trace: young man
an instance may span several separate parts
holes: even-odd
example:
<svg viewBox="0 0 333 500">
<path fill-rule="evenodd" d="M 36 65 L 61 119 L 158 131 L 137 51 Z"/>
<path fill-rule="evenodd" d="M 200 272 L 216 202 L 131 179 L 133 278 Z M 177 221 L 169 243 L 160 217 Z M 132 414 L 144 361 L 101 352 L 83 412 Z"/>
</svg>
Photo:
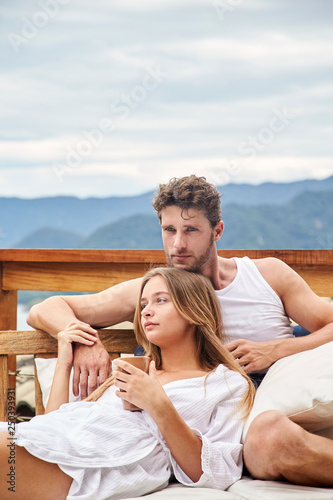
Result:
<svg viewBox="0 0 333 500">
<path fill-rule="evenodd" d="M 283 262 L 273 258 L 253 260 L 247 259 L 227 259 L 218 257 L 216 243 L 222 235 L 224 226 L 221 220 L 220 196 L 216 189 L 204 179 L 193 175 L 179 179 L 173 179 L 167 184 L 161 185 L 153 203 L 161 224 L 164 248 L 169 264 L 189 271 L 202 273 L 212 281 L 221 305 L 225 330 L 230 340 L 227 347 L 247 373 L 262 372 L 282 357 L 313 348 L 333 340 L 333 307 L 313 293 L 303 279 Z M 300 484 L 333 485 L 333 441 L 307 433 L 284 415 L 274 411 L 260 414 L 250 427 L 244 447 L 245 462 L 250 472 L 258 478 L 273 479 L 285 478 Z M 132 320 L 139 291 L 141 279 L 137 279 L 113 287 L 97 294 L 82 296 L 53 297 L 32 308 L 27 319 L 32 326 L 46 331 L 55 336 L 71 322 L 80 331 L 92 331 L 93 327 L 103 327 L 127 320 Z M 74 386 L 77 393 L 80 380 L 81 394 L 85 396 L 89 380 L 89 391 L 95 388 L 98 374 L 100 382 L 106 378 L 110 369 L 109 358 L 100 342 L 93 347 L 77 346 L 75 351 Z M 305 337 L 293 338 L 289 317 L 312 333 Z"/>
</svg>

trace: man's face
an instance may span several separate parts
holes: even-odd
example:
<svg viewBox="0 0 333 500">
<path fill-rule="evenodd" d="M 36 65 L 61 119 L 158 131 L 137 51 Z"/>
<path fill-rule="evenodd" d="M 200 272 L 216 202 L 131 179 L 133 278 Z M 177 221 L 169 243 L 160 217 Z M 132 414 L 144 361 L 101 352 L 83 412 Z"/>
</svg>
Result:
<svg viewBox="0 0 333 500">
<path fill-rule="evenodd" d="M 169 206 L 161 211 L 161 219 L 162 235 L 165 253 L 168 261 L 171 266 L 184 269 L 189 271 L 200 272 L 204 266 L 209 265 L 215 255 L 216 250 L 214 242 L 218 240 L 221 235 L 222 231 L 218 234 L 216 230 L 212 228 L 208 220 L 204 215 L 202 211 L 194 208 L 183 210 L 176 206 Z"/>
</svg>

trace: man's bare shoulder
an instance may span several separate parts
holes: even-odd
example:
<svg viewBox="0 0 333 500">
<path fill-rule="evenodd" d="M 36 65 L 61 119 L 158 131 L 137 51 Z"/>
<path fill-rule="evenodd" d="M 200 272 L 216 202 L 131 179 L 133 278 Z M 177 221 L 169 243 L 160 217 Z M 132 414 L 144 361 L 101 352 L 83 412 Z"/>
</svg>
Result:
<svg viewBox="0 0 333 500">
<path fill-rule="evenodd" d="M 288 282 L 290 285 L 290 280 L 297 280 L 298 276 L 293 269 L 288 266 L 285 262 L 277 258 L 273 257 L 266 257 L 268 258 L 256 259 L 252 259 L 252 261 L 256 266 L 263 277 L 268 283 L 276 292 L 280 297 L 283 293 L 286 285 Z"/>
<path fill-rule="evenodd" d="M 251 259 L 252 261 L 257 267 L 260 271 L 273 272 L 277 270 L 285 269 L 289 268 L 289 266 L 281 260 L 275 257 L 265 257 L 267 258 L 255 259 Z"/>
<path fill-rule="evenodd" d="M 286 266 L 288 267 L 286 263 L 282 260 L 275 257 L 266 257 L 262 259 L 251 259 L 253 263 L 257 266 L 258 269 L 261 269 L 266 270 L 264 269 L 270 270 L 270 269 L 274 270 L 277 268 L 281 268 Z"/>
</svg>

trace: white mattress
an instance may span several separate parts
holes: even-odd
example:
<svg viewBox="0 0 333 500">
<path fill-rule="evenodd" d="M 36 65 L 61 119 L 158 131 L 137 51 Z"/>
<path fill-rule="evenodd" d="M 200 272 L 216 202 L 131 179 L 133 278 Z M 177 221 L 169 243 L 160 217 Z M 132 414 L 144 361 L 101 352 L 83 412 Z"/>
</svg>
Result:
<svg viewBox="0 0 333 500">
<path fill-rule="evenodd" d="M 163 490 L 144 496 L 148 500 L 205 500 L 333 500 L 333 489 L 301 486 L 275 481 L 264 481 L 256 480 L 246 477 L 244 477 L 235 483 L 226 491 L 222 491 L 204 488 L 192 488 L 173 483 Z"/>
</svg>

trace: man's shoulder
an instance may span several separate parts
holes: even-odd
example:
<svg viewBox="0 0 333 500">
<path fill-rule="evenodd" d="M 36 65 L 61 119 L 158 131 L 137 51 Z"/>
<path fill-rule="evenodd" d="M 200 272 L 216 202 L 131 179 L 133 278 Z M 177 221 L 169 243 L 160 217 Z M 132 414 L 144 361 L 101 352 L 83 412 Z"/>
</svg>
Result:
<svg viewBox="0 0 333 500">
<path fill-rule="evenodd" d="M 256 266 L 258 270 L 262 276 L 275 291 L 280 297 L 283 292 L 284 288 L 286 284 L 289 280 L 290 276 L 295 274 L 293 270 L 283 261 L 277 258 L 273 257 L 266 257 L 268 258 L 256 259 L 252 259 L 252 261 Z"/>
<path fill-rule="evenodd" d="M 260 271 L 263 270 L 271 270 L 280 269 L 288 267 L 283 261 L 275 257 L 264 257 L 266 258 L 252 259 L 251 260 L 257 267 Z"/>
<path fill-rule="evenodd" d="M 267 257 L 255 259 L 249 258 L 258 268 L 273 268 L 277 267 L 286 266 L 286 264 L 281 260 L 275 257 Z M 234 257 L 227 258 L 219 256 L 218 258 L 219 268 L 224 270 L 228 270 L 233 269 L 237 267 L 236 262 Z"/>
<path fill-rule="evenodd" d="M 262 276 L 269 284 L 275 290 L 279 288 L 279 284 L 281 280 L 291 269 L 284 262 L 277 258 L 273 257 L 266 257 L 268 258 L 250 259 L 253 264 L 255 265 Z M 220 288 L 223 288 L 233 281 L 237 273 L 237 265 L 234 258 L 227 258 L 219 257 L 218 264 L 219 262 Z"/>
</svg>

